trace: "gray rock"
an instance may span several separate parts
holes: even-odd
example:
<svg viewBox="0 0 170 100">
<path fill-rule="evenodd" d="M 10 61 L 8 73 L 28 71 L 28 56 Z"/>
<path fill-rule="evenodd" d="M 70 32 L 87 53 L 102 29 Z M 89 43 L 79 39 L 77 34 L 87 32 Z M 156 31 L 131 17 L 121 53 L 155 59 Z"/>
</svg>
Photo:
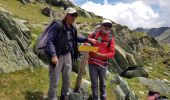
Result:
<svg viewBox="0 0 170 100">
<path fill-rule="evenodd" d="M 163 80 L 157 79 L 154 80 L 152 79 L 141 77 L 139 77 L 140 82 L 144 84 L 148 89 L 149 90 L 153 92 L 156 92 L 167 95 L 170 94 L 170 86 L 166 84 Z"/>
<path fill-rule="evenodd" d="M 34 3 L 35 3 L 35 0 L 20 0 L 23 4 Z"/>
<path fill-rule="evenodd" d="M 126 53 L 125 52 L 120 46 L 116 45 L 115 48 L 116 54 L 115 59 L 121 68 L 122 70 L 123 68 L 123 71 L 127 69 L 128 69 L 129 65 L 130 66 L 126 58 Z M 113 67 L 114 67 L 114 66 L 113 65 Z"/>
<path fill-rule="evenodd" d="M 49 7 L 45 7 L 41 9 L 41 13 L 46 16 L 49 17 L 50 17 L 50 15 L 51 11 L 50 13 L 51 9 Z"/>
<path fill-rule="evenodd" d="M 82 81 L 81 85 L 80 90 L 79 92 L 73 92 L 72 90 L 69 96 L 69 100 L 87 100 L 89 98 L 89 94 L 88 89 L 90 86 L 90 85 Z"/>
<path fill-rule="evenodd" d="M 58 7 L 64 7 L 65 8 L 70 7 L 74 7 L 75 5 L 69 0 L 46 0 L 46 3 L 50 4 L 48 3 L 51 2 L 51 5 Z"/>
<path fill-rule="evenodd" d="M 0 9 L 0 70 L 1 70 L 0 72 L 9 72 L 17 70 L 19 70 L 30 67 L 37 67 L 44 66 L 44 65 L 39 59 L 35 53 L 29 48 L 30 42 L 31 44 L 30 35 L 30 30 L 22 23 L 20 21 L 13 18 L 10 13 L 7 12 L 2 9 Z"/>
<path fill-rule="evenodd" d="M 81 9 L 77 11 L 79 15 L 80 15 L 87 18 L 92 18 L 91 14 L 87 11 L 83 9 Z"/>
<path fill-rule="evenodd" d="M 116 72 L 122 76 L 125 77 L 130 78 L 135 77 L 139 77 L 143 76 L 144 77 L 148 77 L 148 76 L 147 72 L 143 69 L 142 64 L 138 58 L 132 50 L 130 51 L 129 51 L 130 49 L 125 48 L 127 49 L 125 49 L 121 47 L 118 45 L 116 45 L 115 48 L 116 54 L 114 59 L 113 57 L 110 61 L 112 64 L 112 66 L 109 66 L 109 70 L 112 72 Z M 126 50 L 128 51 L 125 51 Z"/>
<path fill-rule="evenodd" d="M 23 33 L 27 33 L 24 35 L 28 35 L 26 36 L 30 38 L 31 31 L 28 27 L 27 28 L 24 24 L 25 21 L 18 19 L 14 19 L 16 23 L 20 28 Z"/>
<path fill-rule="evenodd" d="M 83 96 L 79 93 L 70 93 L 69 98 L 69 100 L 83 100 Z"/>
<path fill-rule="evenodd" d="M 118 84 L 114 90 L 114 92 L 116 96 L 117 100 L 125 100 L 126 96 Z"/>
<path fill-rule="evenodd" d="M 132 66 L 137 66 L 137 63 L 133 55 L 129 53 L 126 52 L 126 57 L 131 67 Z"/>
<path fill-rule="evenodd" d="M 136 94 L 130 89 L 126 81 L 118 75 L 116 75 L 111 82 L 114 84 L 117 84 L 117 86 L 114 90 L 114 92 L 116 96 L 117 100 L 138 100 L 138 98 Z"/>
</svg>

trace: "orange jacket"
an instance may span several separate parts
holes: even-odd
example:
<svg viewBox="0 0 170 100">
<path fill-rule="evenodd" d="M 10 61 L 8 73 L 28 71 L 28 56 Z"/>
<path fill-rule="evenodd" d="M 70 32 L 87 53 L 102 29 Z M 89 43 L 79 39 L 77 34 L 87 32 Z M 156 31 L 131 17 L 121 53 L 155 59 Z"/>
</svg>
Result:
<svg viewBox="0 0 170 100">
<path fill-rule="evenodd" d="M 92 64 L 97 64 L 95 62 L 98 60 L 99 62 L 97 63 L 104 64 L 100 61 L 105 61 L 109 59 L 109 58 L 113 58 L 115 54 L 115 42 L 113 36 L 112 37 L 109 48 L 108 46 L 109 40 L 109 34 L 105 35 L 103 35 L 99 32 L 101 31 L 97 32 L 94 38 L 95 39 L 98 41 L 96 44 L 92 44 L 93 46 L 98 47 L 99 47 L 99 48 L 98 52 L 102 54 L 106 55 L 106 57 L 100 57 L 96 56 L 96 54 L 92 52 L 88 53 L 90 54 L 89 63 Z M 90 33 L 89 38 L 92 38 L 92 34 L 91 35 Z M 98 38 L 101 38 L 101 42 L 99 42 L 100 39 Z M 95 59 L 96 59 L 94 63 L 94 60 L 93 59 Z M 91 58 L 92 58 L 93 58 L 92 60 Z"/>
</svg>

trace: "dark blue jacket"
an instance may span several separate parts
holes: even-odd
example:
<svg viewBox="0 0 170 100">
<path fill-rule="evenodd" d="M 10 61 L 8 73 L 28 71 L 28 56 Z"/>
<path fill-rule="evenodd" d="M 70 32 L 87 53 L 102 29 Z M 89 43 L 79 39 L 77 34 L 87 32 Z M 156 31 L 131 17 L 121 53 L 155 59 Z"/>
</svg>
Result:
<svg viewBox="0 0 170 100">
<path fill-rule="evenodd" d="M 58 56 L 58 58 L 61 54 L 61 52 L 65 42 L 66 42 L 66 37 L 67 39 L 66 32 L 66 25 L 64 20 L 62 20 L 61 23 L 63 25 L 58 24 L 57 22 L 52 25 L 49 29 L 49 33 L 47 43 L 47 53 L 50 58 L 54 56 Z M 87 41 L 88 39 L 84 37 L 77 35 L 77 31 L 72 25 L 73 30 L 75 30 L 74 33 L 74 37 L 73 35 L 74 39 L 73 37 L 76 47 L 75 49 L 74 47 L 75 52 L 77 52 L 77 42 L 78 42 L 82 43 Z"/>
</svg>

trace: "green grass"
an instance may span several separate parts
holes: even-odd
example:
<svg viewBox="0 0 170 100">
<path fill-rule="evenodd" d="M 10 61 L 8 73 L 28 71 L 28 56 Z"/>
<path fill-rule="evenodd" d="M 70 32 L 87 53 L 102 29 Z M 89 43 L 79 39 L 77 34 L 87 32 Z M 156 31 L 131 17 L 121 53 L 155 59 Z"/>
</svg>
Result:
<svg viewBox="0 0 170 100">
<path fill-rule="evenodd" d="M 170 45 L 165 43 L 161 44 L 161 46 L 165 49 L 163 50 L 167 53 L 170 52 Z"/>
<path fill-rule="evenodd" d="M 0 100 L 40 100 L 43 96 L 47 96 L 47 93 L 49 84 L 48 69 L 46 68 L 36 68 L 35 70 L 34 68 L 32 72 L 30 69 L 26 69 L 21 71 L 12 72 L 7 74 L 0 74 L 0 93 Z M 75 80 L 76 76 L 73 72 L 72 74 L 72 78 L 73 78 L 71 86 L 74 87 Z M 62 82 L 61 81 L 61 77 L 60 79 L 58 91 L 58 96 L 60 95 L 60 91 Z"/>
<path fill-rule="evenodd" d="M 101 22 L 101 19 L 97 18 L 87 18 L 79 16 L 78 16 L 76 20 L 76 22 L 80 22 L 80 23 L 84 22 L 88 22 L 89 24 L 90 25 L 97 22 Z"/>
<path fill-rule="evenodd" d="M 13 72 L 6 74 L 0 74 L 0 90 L 0 95 L 1 99 L 0 100 L 28 100 L 29 97 L 27 96 L 30 94 L 36 95 L 37 96 L 39 94 L 43 94 L 46 93 L 48 86 L 48 82 L 49 82 L 48 78 L 47 69 L 43 68 L 36 68 L 38 69 L 34 69 L 34 71 L 32 71 L 28 69 L 20 71 Z M 37 94 L 35 94 L 36 92 Z"/>
<path fill-rule="evenodd" d="M 146 33 L 142 32 L 136 32 L 134 33 L 137 37 L 141 38 L 139 37 L 143 37 L 147 35 Z"/>
<path fill-rule="evenodd" d="M 137 96 L 138 96 L 139 100 L 146 100 L 147 94 L 148 92 L 146 87 L 141 83 L 140 83 L 138 78 L 132 78 L 130 79 L 124 78 L 128 83 L 129 86 L 131 90 L 133 90 Z M 140 93 L 140 91 L 144 93 L 145 94 Z"/>
<path fill-rule="evenodd" d="M 39 35 L 43 30 L 42 28 L 38 27 L 33 27 L 33 24 L 42 25 L 42 26 L 46 23 L 50 23 L 50 18 L 43 15 L 42 16 L 41 9 L 43 8 L 48 6 L 49 5 L 45 5 L 38 3 L 30 3 L 26 5 L 21 3 L 17 0 L 0 0 L 0 7 L 2 7 L 6 9 L 11 12 L 12 12 L 13 16 L 28 21 L 29 24 L 26 26 L 30 27 L 32 35 L 30 36 L 34 36 L 32 38 L 32 43 L 30 47 L 34 47 L 33 46 L 36 40 Z M 95 22 L 102 21 L 98 18 L 87 18 L 80 16 L 76 19 L 76 22 L 80 23 L 84 22 L 88 22 L 90 25 L 94 23 Z M 61 9 L 58 7 L 52 7 L 52 9 L 58 13 L 64 12 L 63 11 L 63 9 Z"/>
<path fill-rule="evenodd" d="M 32 70 L 28 69 L 23 70 L 9 73 L 4 74 L 0 74 L 0 95 L 0 100 L 42 100 L 40 99 L 44 96 L 47 96 L 48 88 L 49 84 L 48 69 L 46 68 L 36 68 Z M 107 88 L 108 100 L 115 100 L 115 96 L 113 93 L 113 88 L 110 87 L 110 80 L 107 80 Z M 71 78 L 72 76 L 71 88 L 73 89 L 75 85 L 76 78 L 76 74 L 72 72 Z M 61 76 L 60 78 L 59 87 L 57 91 L 59 92 L 57 94 L 59 97 L 61 88 L 62 83 L 61 80 Z M 86 75 L 82 77 L 85 79 L 89 79 L 88 75 Z M 89 93 L 91 93 L 91 89 L 89 85 L 88 89 Z"/>
<path fill-rule="evenodd" d="M 49 81 L 48 74 L 48 69 L 44 68 L 37 68 L 32 71 L 28 69 L 22 71 L 18 71 L 6 74 L 0 74 L 0 100 L 25 100 L 23 99 L 30 100 L 36 100 L 44 95 L 46 95 L 48 90 Z M 30 27 L 32 34 L 31 33 L 32 39 L 32 43 L 30 46 L 32 48 L 36 40 L 39 35 L 43 30 L 41 27 L 33 27 L 33 24 L 38 24 L 43 25 L 44 23 L 48 23 L 50 22 L 50 18 L 45 16 L 41 14 L 41 9 L 45 7 L 46 6 L 39 3 L 34 4 L 32 3 L 25 5 L 21 4 L 18 0 L 0 0 L 0 7 L 2 7 L 8 10 L 13 13 L 13 16 L 21 18 L 26 20 L 29 22 L 28 26 Z M 148 67 L 152 67 L 153 71 L 149 72 L 150 79 L 151 78 L 157 78 L 170 80 L 169 76 L 167 76 L 162 72 L 168 72 L 168 66 L 163 64 L 162 62 L 165 58 L 160 57 L 154 58 L 156 57 L 151 57 L 150 53 L 151 54 L 154 52 L 158 52 L 158 49 L 146 47 L 145 50 L 146 58 L 148 58 L 149 59 L 144 59 L 144 61 L 147 66 Z M 133 78 L 135 79 L 126 79 L 131 89 L 135 91 L 135 92 L 141 100 L 144 100 L 146 96 L 146 88 L 142 85 L 140 84 L 138 78 Z M 110 81 L 112 77 L 109 77 L 107 81 L 107 90 L 108 100 L 114 100 L 116 99 L 114 93 L 113 95 L 113 90 L 115 87 L 110 84 Z M 100 22 L 102 20 L 98 18 L 87 18 L 79 16 L 76 21 L 78 23 L 88 22 L 90 26 L 91 25 L 96 22 Z M 72 80 L 71 87 L 73 88 L 75 84 L 76 78 L 76 77 L 75 73 L 72 73 Z M 133 34 L 135 35 L 133 36 L 142 37 L 147 35 L 141 32 L 137 32 Z M 164 44 L 163 45 L 164 50 L 165 48 L 165 52 L 169 52 L 170 51 L 170 47 L 168 45 Z M 61 12 L 61 9 L 56 7 L 52 7 L 55 11 L 60 12 Z M 82 78 L 89 80 L 89 78 L 87 75 Z M 139 91 L 144 91 L 144 94 L 140 94 Z M 58 96 L 60 93 L 60 89 L 62 88 L 58 88 L 59 94 L 58 92 Z M 88 89 L 90 93 L 91 91 L 90 86 Z M 61 82 L 60 80 L 59 87 L 61 87 Z M 32 99 L 35 98 L 37 99 Z"/>
<path fill-rule="evenodd" d="M 43 23 L 48 21 L 50 19 L 47 17 L 42 15 L 41 12 L 41 8 L 45 7 L 46 6 L 39 3 L 36 4 L 30 3 L 26 5 L 25 5 L 21 3 L 17 0 L 0 0 L 1 7 L 2 7 L 13 13 L 13 15 L 26 20 L 30 23 L 33 24 Z"/>
</svg>

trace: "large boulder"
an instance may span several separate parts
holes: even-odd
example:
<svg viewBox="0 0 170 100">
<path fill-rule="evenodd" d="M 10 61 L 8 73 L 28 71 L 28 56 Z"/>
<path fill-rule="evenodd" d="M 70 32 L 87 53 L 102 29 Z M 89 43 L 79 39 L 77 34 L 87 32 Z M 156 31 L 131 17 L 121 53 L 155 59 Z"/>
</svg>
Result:
<svg viewBox="0 0 170 100">
<path fill-rule="evenodd" d="M 144 47 L 150 47 L 157 48 L 161 50 L 163 49 L 161 45 L 159 44 L 157 40 L 156 40 L 152 37 L 151 37 L 148 35 L 146 35 L 146 36 L 138 38 L 132 38 L 129 42 L 128 40 L 128 44 L 132 47 L 133 50 L 138 51 L 142 50 Z"/>
<path fill-rule="evenodd" d="M 14 19 L 9 12 L 2 8 L 0 8 L 0 72 L 8 72 L 22 69 L 30 67 L 37 67 L 44 66 L 43 64 L 29 47 L 30 43 L 31 43 L 30 36 L 30 30 L 23 24 L 18 20 Z"/>
<path fill-rule="evenodd" d="M 166 81 L 158 79 L 152 79 L 141 77 L 139 77 L 140 82 L 146 86 L 149 91 L 155 92 L 159 93 L 163 95 L 167 95 L 168 96 L 169 95 L 170 97 L 169 93 L 170 95 L 170 84 L 167 84 Z"/>
<path fill-rule="evenodd" d="M 132 91 L 129 87 L 127 82 L 122 78 L 118 75 L 114 77 L 112 81 L 113 84 L 116 84 L 116 88 L 114 89 L 114 93 L 116 96 L 117 100 L 138 100 L 138 98 L 136 94 L 135 95 L 134 91 Z"/>
<path fill-rule="evenodd" d="M 140 60 L 140 59 L 130 47 L 124 43 L 124 46 L 119 43 L 118 44 L 120 45 L 115 45 L 115 52 L 116 50 L 115 58 L 113 58 L 109 61 L 112 63 L 112 66 L 109 66 L 109 70 L 112 72 L 116 72 L 120 75 L 124 77 L 130 78 L 135 77 L 139 77 L 143 76 L 144 77 L 148 77 L 148 76 L 147 72 L 143 69 L 143 64 Z"/>
</svg>

